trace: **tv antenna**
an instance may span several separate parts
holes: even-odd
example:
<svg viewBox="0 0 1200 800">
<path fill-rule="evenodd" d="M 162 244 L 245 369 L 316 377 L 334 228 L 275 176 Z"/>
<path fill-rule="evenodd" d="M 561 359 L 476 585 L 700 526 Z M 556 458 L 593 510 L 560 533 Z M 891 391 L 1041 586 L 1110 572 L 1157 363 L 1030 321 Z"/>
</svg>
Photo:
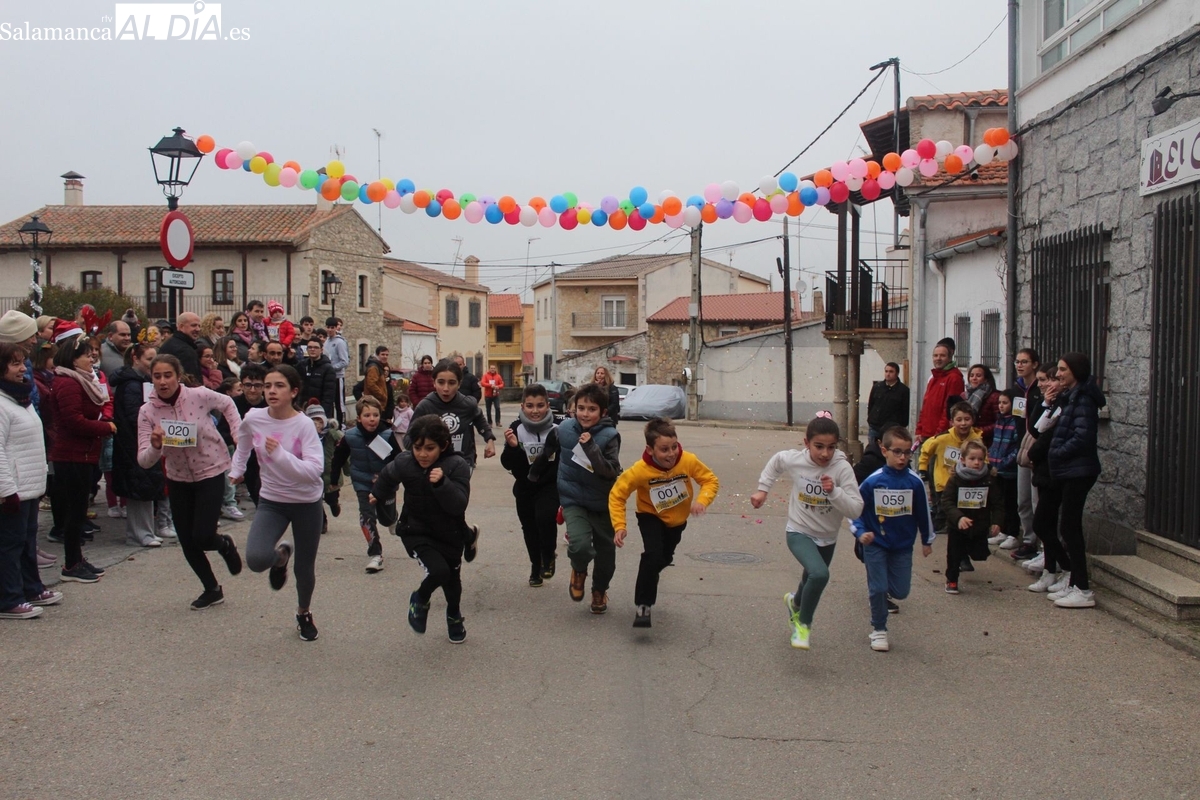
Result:
<svg viewBox="0 0 1200 800">
<path fill-rule="evenodd" d="M 462 237 L 454 237 L 450 240 L 457 243 L 456 251 L 455 252 L 452 263 L 451 275 L 454 276 L 454 271 L 459 261 L 463 239 Z M 464 276 L 465 278 L 465 271 Z"/>
</svg>

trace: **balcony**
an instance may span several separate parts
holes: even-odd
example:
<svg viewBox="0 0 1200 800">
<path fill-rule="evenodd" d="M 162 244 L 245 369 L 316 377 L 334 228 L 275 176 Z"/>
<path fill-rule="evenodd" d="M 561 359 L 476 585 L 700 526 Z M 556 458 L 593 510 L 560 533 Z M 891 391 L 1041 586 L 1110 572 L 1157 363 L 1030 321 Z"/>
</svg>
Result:
<svg viewBox="0 0 1200 800">
<path fill-rule="evenodd" d="M 905 331 L 908 327 L 909 319 L 908 259 L 862 259 L 850 276 L 841 276 L 835 271 L 826 272 L 826 331 L 881 330 Z"/>
<path fill-rule="evenodd" d="M 626 313 L 600 312 L 571 313 L 571 336 L 578 338 L 594 337 L 599 338 L 621 338 L 637 332 Z"/>
</svg>

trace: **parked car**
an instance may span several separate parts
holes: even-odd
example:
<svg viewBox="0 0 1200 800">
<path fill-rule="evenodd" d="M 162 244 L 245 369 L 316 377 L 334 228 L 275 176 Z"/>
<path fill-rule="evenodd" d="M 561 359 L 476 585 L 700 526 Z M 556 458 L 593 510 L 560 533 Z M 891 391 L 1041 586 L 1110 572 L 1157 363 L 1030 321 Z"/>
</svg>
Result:
<svg viewBox="0 0 1200 800">
<path fill-rule="evenodd" d="M 566 398 L 573 394 L 576 387 L 567 382 L 555 380 L 542 380 L 535 382 L 546 387 L 548 402 L 555 421 L 558 422 L 565 418 Z"/>
<path fill-rule="evenodd" d="M 635 387 L 621 400 L 620 419 L 649 419 L 659 417 L 678 419 L 686 417 L 687 398 L 683 387 L 671 385 L 644 385 Z"/>
<path fill-rule="evenodd" d="M 625 398 L 635 387 L 630 385 L 620 384 L 615 384 L 617 390 L 622 402 L 623 402 Z"/>
</svg>

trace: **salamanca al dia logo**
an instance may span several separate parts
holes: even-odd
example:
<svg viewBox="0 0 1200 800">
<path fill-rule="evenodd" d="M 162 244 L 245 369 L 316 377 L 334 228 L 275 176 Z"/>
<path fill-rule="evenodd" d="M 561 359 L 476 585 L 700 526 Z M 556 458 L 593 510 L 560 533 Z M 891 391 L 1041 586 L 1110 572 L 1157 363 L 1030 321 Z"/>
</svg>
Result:
<svg viewBox="0 0 1200 800">
<path fill-rule="evenodd" d="M 197 1 L 190 3 L 116 3 L 113 14 L 103 16 L 100 21 L 104 27 L 45 27 L 33 26 L 27 21 L 22 23 L 0 22 L 0 41 L 137 41 L 148 40 L 171 41 L 243 41 L 251 39 L 249 28 L 224 28 L 222 24 L 221 4 Z"/>
</svg>

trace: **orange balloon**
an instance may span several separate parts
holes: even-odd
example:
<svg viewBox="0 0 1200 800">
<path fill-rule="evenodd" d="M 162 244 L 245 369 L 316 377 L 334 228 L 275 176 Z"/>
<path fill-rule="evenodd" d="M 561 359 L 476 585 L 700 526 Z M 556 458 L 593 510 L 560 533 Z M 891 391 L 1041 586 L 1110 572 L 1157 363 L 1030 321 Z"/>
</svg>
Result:
<svg viewBox="0 0 1200 800">
<path fill-rule="evenodd" d="M 1011 139 L 1009 132 L 1004 128 L 996 128 L 994 134 L 995 143 L 994 146 L 999 147 L 1005 145 Z"/>
<path fill-rule="evenodd" d="M 655 212 L 649 221 L 653 224 L 659 224 L 663 222 L 665 218 L 665 211 L 661 205 L 655 205 Z"/>
<path fill-rule="evenodd" d="M 608 217 L 609 226 L 616 230 L 620 230 L 626 227 L 628 220 L 626 213 L 619 209 Z M 668 201 L 673 200 L 679 203 L 678 198 L 668 198 Z"/>
<path fill-rule="evenodd" d="M 744 192 L 738 197 L 738 201 L 751 207 L 755 206 L 756 198 L 753 194 L 748 192 Z"/>
<path fill-rule="evenodd" d="M 890 152 L 884 156 L 882 161 L 884 169 L 891 172 L 897 172 L 902 166 L 902 162 L 900 156 L 894 152 Z"/>
<path fill-rule="evenodd" d="M 449 198 L 442 204 L 442 214 L 446 219 L 453 220 L 457 219 L 462 213 L 462 209 L 460 203 L 453 198 Z"/>
<path fill-rule="evenodd" d="M 829 170 L 823 169 L 816 172 L 813 177 L 814 184 L 818 187 L 828 187 L 832 185 L 833 181 L 832 173 Z"/>
<path fill-rule="evenodd" d="M 874 161 L 867 161 L 868 177 L 872 179 L 878 178 L 882 171 L 882 169 L 878 163 Z"/>
<path fill-rule="evenodd" d="M 995 136 L 996 128 L 989 128 L 984 133 L 983 140 L 985 144 L 995 147 Z"/>
<path fill-rule="evenodd" d="M 334 178 L 328 178 L 321 186 L 321 194 L 324 199 L 332 201 L 336 200 L 340 197 L 341 187 L 341 181 Z"/>
<path fill-rule="evenodd" d="M 954 154 L 950 154 L 946 156 L 943 166 L 946 172 L 951 175 L 956 175 L 962 172 L 964 166 L 961 157 Z"/>
<path fill-rule="evenodd" d="M 716 221 L 718 217 L 714 205 L 710 203 L 707 203 L 701 207 L 701 212 L 702 220 L 707 223 L 712 223 Z"/>
<path fill-rule="evenodd" d="M 215 140 L 210 135 L 202 135 L 195 140 L 196 148 L 202 153 L 207 154 L 213 151 L 215 147 Z"/>
<path fill-rule="evenodd" d="M 788 205 L 786 212 L 789 216 L 798 216 L 803 212 L 805 207 L 800 200 L 798 192 L 794 191 L 787 195 Z"/>
<path fill-rule="evenodd" d="M 415 206 L 422 209 L 428 207 L 431 197 L 428 191 L 424 190 L 417 190 L 413 196 L 413 201 Z"/>
<path fill-rule="evenodd" d="M 528 201 L 528 206 L 539 212 L 546 207 L 547 203 L 541 196 L 535 196 Z"/>
<path fill-rule="evenodd" d="M 514 198 L 506 195 L 499 198 L 497 204 L 502 212 L 505 214 L 509 214 L 516 209 L 517 204 Z"/>
<path fill-rule="evenodd" d="M 303 170 L 300 163 L 290 160 L 285 162 L 282 168 L 291 168 L 298 173 L 302 172 Z"/>
<path fill-rule="evenodd" d="M 665 199 L 662 204 L 663 211 L 666 215 L 673 216 L 679 214 L 682 209 L 682 201 L 677 197 L 672 196 Z"/>
<path fill-rule="evenodd" d="M 381 202 L 386 196 L 388 191 L 385 185 L 379 181 L 375 181 L 368 184 L 367 191 L 368 198 L 373 202 Z"/>
</svg>

